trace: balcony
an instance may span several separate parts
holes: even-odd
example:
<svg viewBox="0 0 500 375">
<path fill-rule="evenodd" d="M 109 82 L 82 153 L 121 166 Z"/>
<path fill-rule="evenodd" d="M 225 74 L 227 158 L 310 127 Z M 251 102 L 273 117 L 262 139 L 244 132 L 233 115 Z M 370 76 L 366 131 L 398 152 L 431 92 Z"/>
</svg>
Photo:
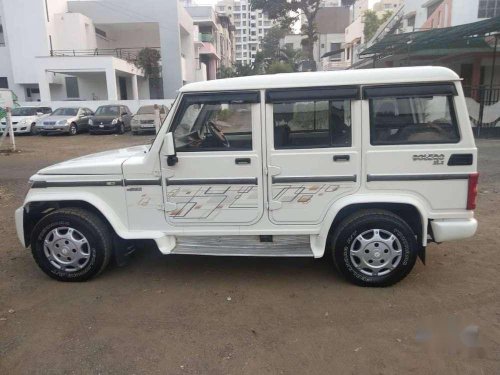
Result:
<svg viewBox="0 0 500 375">
<path fill-rule="evenodd" d="M 213 34 L 207 33 L 200 33 L 199 36 L 199 40 L 202 42 L 212 43 L 214 42 L 214 38 Z"/>
</svg>

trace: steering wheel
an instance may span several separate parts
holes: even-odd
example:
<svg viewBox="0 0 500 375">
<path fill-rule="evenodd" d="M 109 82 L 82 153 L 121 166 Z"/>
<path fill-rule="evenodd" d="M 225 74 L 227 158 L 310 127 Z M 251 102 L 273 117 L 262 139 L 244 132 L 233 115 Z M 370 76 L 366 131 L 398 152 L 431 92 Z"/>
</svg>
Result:
<svg viewBox="0 0 500 375">
<path fill-rule="evenodd" d="M 229 148 L 230 146 L 229 142 L 227 138 L 221 130 L 217 127 L 213 121 L 209 121 L 208 124 L 208 128 L 210 132 L 224 147 Z"/>
</svg>

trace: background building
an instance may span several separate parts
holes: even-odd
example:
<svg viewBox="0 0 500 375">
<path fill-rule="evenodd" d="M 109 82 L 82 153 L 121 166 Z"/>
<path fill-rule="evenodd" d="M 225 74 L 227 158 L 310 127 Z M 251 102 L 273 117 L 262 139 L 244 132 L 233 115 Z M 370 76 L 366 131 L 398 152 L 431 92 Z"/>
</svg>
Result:
<svg viewBox="0 0 500 375">
<path fill-rule="evenodd" d="M 200 75 L 196 72 L 203 67 L 198 62 L 197 45 L 195 41 L 196 27 L 180 1 L 146 0 L 91 0 L 87 1 L 55 0 L 25 0 L 21 1 L 0 0 L 0 86 L 12 89 L 21 101 L 80 100 L 118 100 L 161 98 L 173 98 L 184 83 L 195 81 Z M 149 77 L 132 62 L 143 47 L 150 47 L 160 52 L 161 59 L 159 76 Z"/>
<path fill-rule="evenodd" d="M 235 61 L 245 65 L 254 63 L 256 53 L 261 50 L 261 41 L 268 31 L 273 25 L 273 21 L 270 20 L 265 13 L 259 10 L 255 11 L 251 10 L 250 5 L 250 1 L 244 0 L 239 1 L 233 0 L 223 0 L 217 3 L 216 8 L 217 12 L 228 16 L 235 26 Z"/>
<path fill-rule="evenodd" d="M 327 6 L 331 4 L 339 4 L 340 1 L 331 0 L 323 3 L 316 16 L 315 21 L 317 32 L 317 39 L 314 44 L 314 59 L 318 70 L 338 70 L 345 69 L 348 65 L 345 59 L 345 55 L 343 45 L 345 38 L 345 29 L 349 23 L 349 8 L 338 6 Z M 282 47 L 289 46 L 294 48 L 303 50 L 302 40 L 306 37 L 304 35 L 296 34 L 290 34 L 285 36 L 281 41 Z"/>
<path fill-rule="evenodd" d="M 204 77 L 209 80 L 217 78 L 217 70 L 222 66 L 231 66 L 233 62 L 234 46 L 234 28 L 228 16 L 224 14 L 217 14 L 212 6 L 192 6 L 186 8 L 198 30 L 197 36 L 196 40 L 200 43 L 200 47 L 198 51 L 200 62 L 205 65 Z"/>
</svg>

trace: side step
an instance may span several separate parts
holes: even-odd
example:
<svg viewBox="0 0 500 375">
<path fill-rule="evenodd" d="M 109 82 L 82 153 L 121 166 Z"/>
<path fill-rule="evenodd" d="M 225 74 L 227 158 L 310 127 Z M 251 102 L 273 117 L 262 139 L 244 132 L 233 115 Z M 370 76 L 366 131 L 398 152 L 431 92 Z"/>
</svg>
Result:
<svg viewBox="0 0 500 375">
<path fill-rule="evenodd" d="M 259 236 L 194 236 L 190 237 L 177 237 L 177 245 L 171 254 L 207 255 L 220 256 L 250 256 L 273 257 L 314 257 L 311 249 L 309 236 L 273 236 L 273 242 L 261 242 Z"/>
</svg>

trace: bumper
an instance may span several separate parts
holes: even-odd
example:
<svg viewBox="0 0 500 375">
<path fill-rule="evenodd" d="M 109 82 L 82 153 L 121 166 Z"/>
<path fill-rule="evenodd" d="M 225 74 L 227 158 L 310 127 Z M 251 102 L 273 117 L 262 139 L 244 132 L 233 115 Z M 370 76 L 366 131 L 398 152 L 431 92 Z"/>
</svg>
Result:
<svg viewBox="0 0 500 375">
<path fill-rule="evenodd" d="M 15 223 L 17 235 L 19 240 L 23 246 L 23 247 L 27 247 L 26 246 L 24 235 L 24 207 L 19 207 L 15 212 Z"/>
<path fill-rule="evenodd" d="M 134 132 L 156 132 L 156 129 L 154 125 L 146 124 L 136 124 L 138 125 L 133 125 L 131 126 L 131 130 Z"/>
<path fill-rule="evenodd" d="M 453 219 L 435 220 L 431 221 L 431 226 L 434 239 L 435 242 L 441 242 L 454 240 L 458 240 L 468 238 L 473 236 L 476 232 L 478 224 L 476 219 L 472 218 L 470 219 Z"/>
<path fill-rule="evenodd" d="M 117 125 L 101 125 L 93 125 L 88 127 L 90 132 L 99 133 L 110 133 L 117 132 L 118 128 Z"/>
<path fill-rule="evenodd" d="M 46 125 L 42 126 L 38 126 L 37 124 L 36 128 L 39 132 L 48 133 L 64 133 L 69 132 L 69 125 L 60 125 L 48 126 Z"/>
<path fill-rule="evenodd" d="M 13 125 L 13 128 L 14 134 L 30 133 L 30 125 L 21 125 L 15 124 L 17 125 Z M 6 126 L 4 125 L 0 125 L 0 134 L 4 134 L 3 133 L 5 130 Z"/>
</svg>

